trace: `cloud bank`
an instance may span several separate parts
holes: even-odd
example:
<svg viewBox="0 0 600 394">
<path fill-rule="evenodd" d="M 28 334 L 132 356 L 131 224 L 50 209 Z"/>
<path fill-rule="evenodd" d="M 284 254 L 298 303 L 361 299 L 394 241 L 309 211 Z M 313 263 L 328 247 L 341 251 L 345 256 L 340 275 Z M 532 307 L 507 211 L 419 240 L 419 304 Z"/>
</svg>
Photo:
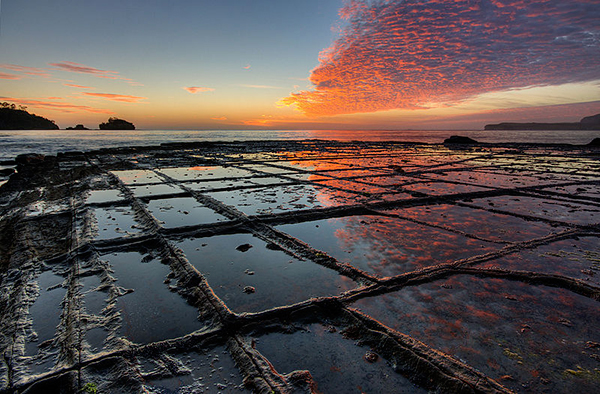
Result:
<svg viewBox="0 0 600 394">
<path fill-rule="evenodd" d="M 541 0 L 533 2 L 524 0 L 432 0 L 428 1 L 350 0 L 339 13 L 346 22 L 337 41 L 320 54 L 319 64 L 311 73 L 310 80 L 314 86 L 313 90 L 296 92 L 281 100 L 285 105 L 293 105 L 309 116 L 320 116 L 400 109 L 415 109 L 438 105 L 451 105 L 482 93 L 539 85 L 554 85 L 600 79 L 600 0 Z"/>
</svg>

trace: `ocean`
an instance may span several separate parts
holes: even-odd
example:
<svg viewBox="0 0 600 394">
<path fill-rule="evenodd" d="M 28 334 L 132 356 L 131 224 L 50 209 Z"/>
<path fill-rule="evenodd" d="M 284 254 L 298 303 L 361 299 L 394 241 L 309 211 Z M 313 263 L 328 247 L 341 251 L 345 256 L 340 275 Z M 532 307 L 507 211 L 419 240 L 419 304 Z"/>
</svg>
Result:
<svg viewBox="0 0 600 394">
<path fill-rule="evenodd" d="M 531 143 L 586 144 L 600 135 L 600 131 L 587 130 L 577 131 L 471 131 L 466 130 L 404 131 L 377 131 L 300 130 L 296 131 L 246 130 L 140 130 L 129 131 L 97 130 L 78 131 L 66 130 L 1 130 L 0 135 L 0 161 L 10 160 L 22 153 L 39 153 L 47 155 L 54 155 L 59 152 L 74 151 L 87 151 L 102 148 L 125 146 L 141 146 L 156 145 L 168 142 L 219 141 L 280 140 L 322 139 L 327 140 L 395 141 L 431 143 L 441 143 L 451 135 L 468 136 L 480 142 L 493 143 L 513 142 Z"/>
</svg>

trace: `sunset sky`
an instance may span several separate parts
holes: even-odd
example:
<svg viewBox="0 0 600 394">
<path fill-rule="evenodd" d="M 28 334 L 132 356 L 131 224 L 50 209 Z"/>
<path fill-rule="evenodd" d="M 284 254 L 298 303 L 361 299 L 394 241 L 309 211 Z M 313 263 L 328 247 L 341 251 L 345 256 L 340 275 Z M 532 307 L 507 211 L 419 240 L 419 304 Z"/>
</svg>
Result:
<svg viewBox="0 0 600 394">
<path fill-rule="evenodd" d="M 29 111 L 55 120 L 61 128 L 81 123 L 92 129 L 111 116 L 127 119 L 141 129 L 480 129 L 486 124 L 503 121 L 578 121 L 581 117 L 600 113 L 600 0 L 478 0 L 348 0 L 210 0 L 102 0 L 3 0 L 0 4 L 0 99 L 27 106 Z"/>
</svg>

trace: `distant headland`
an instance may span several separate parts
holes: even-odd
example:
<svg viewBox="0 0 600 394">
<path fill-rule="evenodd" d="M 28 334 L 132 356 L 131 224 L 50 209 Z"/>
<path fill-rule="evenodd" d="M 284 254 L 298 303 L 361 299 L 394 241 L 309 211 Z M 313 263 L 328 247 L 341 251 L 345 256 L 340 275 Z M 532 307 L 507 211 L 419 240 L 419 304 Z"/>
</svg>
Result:
<svg viewBox="0 0 600 394">
<path fill-rule="evenodd" d="M 485 126 L 484 130 L 600 130 L 600 114 L 595 115 L 582 118 L 580 122 L 549 123 L 518 123 L 508 122 L 496 124 L 489 124 Z"/>
<path fill-rule="evenodd" d="M 26 111 L 26 107 L 22 106 L 17 107 L 16 105 L 6 102 L 2 102 L 0 105 L 0 130 L 56 130 L 60 128 L 51 120 L 30 113 Z"/>
</svg>

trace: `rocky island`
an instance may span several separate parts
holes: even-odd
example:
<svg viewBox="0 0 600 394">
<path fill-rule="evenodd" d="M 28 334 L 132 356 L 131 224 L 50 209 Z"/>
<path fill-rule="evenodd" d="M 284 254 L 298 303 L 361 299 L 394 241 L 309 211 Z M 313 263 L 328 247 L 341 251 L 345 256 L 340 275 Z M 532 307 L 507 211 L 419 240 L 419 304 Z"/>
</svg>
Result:
<svg viewBox="0 0 600 394">
<path fill-rule="evenodd" d="M 485 126 L 484 130 L 600 130 L 600 114 L 595 115 L 582 118 L 580 122 L 570 122 L 548 123 L 540 123 L 532 122 L 528 123 L 506 122 L 495 124 L 489 124 Z"/>
<path fill-rule="evenodd" d="M 135 130 L 134 124 L 125 120 L 112 117 L 106 122 L 99 124 L 99 129 L 104 130 Z"/>
<path fill-rule="evenodd" d="M 67 127 L 66 130 L 90 130 L 82 124 L 78 124 L 74 127 Z"/>
</svg>

